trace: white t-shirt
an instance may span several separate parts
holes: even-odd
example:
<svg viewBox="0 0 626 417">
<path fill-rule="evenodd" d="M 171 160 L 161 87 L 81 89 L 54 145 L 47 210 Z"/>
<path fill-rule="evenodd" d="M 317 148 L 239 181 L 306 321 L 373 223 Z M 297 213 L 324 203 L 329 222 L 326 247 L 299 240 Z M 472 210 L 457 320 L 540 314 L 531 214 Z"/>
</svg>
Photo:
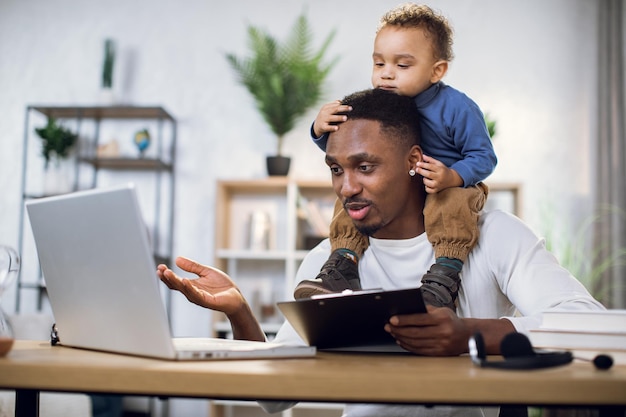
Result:
<svg viewBox="0 0 626 417">
<path fill-rule="evenodd" d="M 518 332 L 525 333 L 540 325 L 542 312 L 553 308 L 574 310 L 589 309 L 604 309 L 570 273 L 559 265 L 554 256 L 544 248 L 544 240 L 539 238 L 522 222 L 512 215 L 497 210 L 484 212 L 479 220 L 480 236 L 476 246 L 471 252 L 462 269 L 457 311 L 458 317 L 494 319 L 505 317 L 511 321 Z M 394 240 L 369 238 L 370 245 L 358 264 L 363 289 L 372 288 L 394 289 L 421 286 L 421 278 L 434 262 L 434 251 L 425 234 L 410 239 Z M 403 406 L 347 404 L 343 415 L 347 417 L 376 416 L 476 416 L 497 415 L 497 408 L 479 408 Z M 327 239 L 311 251 L 304 259 L 297 273 L 295 282 L 316 277 L 330 254 L 330 244 Z M 274 340 L 281 342 L 305 344 L 289 323 L 284 323 Z M 424 383 L 428 384 L 428 377 L 424 376 Z"/>
</svg>

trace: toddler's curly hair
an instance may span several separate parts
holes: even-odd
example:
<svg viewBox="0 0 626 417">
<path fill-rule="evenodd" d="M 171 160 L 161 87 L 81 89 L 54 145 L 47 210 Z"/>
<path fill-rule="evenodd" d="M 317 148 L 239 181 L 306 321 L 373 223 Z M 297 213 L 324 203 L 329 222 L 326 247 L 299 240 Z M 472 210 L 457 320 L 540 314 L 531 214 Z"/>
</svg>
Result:
<svg viewBox="0 0 626 417">
<path fill-rule="evenodd" d="M 387 26 L 395 26 L 405 28 L 420 28 L 424 30 L 428 38 L 432 39 L 434 53 L 437 60 L 453 61 L 454 56 L 452 48 L 453 42 L 453 30 L 447 19 L 441 14 L 436 12 L 428 6 L 411 3 L 406 3 L 400 5 L 384 14 L 381 18 L 376 32 Z"/>
</svg>

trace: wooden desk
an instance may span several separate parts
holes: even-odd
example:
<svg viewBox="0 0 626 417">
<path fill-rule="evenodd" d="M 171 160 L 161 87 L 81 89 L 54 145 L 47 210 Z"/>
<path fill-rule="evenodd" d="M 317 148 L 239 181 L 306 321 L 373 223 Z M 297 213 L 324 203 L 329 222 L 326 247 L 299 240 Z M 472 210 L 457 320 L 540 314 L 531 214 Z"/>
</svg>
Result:
<svg viewBox="0 0 626 417">
<path fill-rule="evenodd" d="M 0 388 L 18 390 L 16 415 L 36 415 L 39 391 L 134 394 L 151 396 L 254 400 L 258 399 L 333 402 L 346 402 L 480 405 L 509 404 L 578 406 L 626 406 L 626 366 L 615 367 L 608 371 L 598 371 L 589 363 L 577 363 L 552 369 L 527 371 L 509 371 L 476 368 L 467 357 L 436 358 L 405 355 L 348 354 L 320 352 L 315 358 L 301 359 L 186 362 L 175 362 L 88 351 L 63 347 L 51 347 L 48 342 L 16 341 L 13 350 L 4 358 L 0 359 Z"/>
</svg>

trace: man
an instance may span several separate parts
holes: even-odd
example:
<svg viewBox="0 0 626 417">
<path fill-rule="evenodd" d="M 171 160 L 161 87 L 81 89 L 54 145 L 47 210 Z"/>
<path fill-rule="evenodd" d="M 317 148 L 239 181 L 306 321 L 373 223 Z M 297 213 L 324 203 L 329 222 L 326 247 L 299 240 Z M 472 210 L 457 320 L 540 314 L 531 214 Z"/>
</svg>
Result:
<svg viewBox="0 0 626 417">
<path fill-rule="evenodd" d="M 405 288 L 419 285 L 421 272 L 433 262 L 433 250 L 424 233 L 423 209 L 426 194 L 421 180 L 415 173 L 417 163 L 422 160 L 417 123 L 417 111 L 412 99 L 382 90 L 367 90 L 346 97 L 343 102 L 353 108 L 337 131 L 330 134 L 326 150 L 326 162 L 331 171 L 334 190 L 359 231 L 369 237 L 369 246 L 358 265 L 363 288 Z M 464 265 L 462 287 L 459 293 L 457 313 L 446 307 L 428 307 L 428 313 L 393 316 L 385 328 L 405 350 L 422 355 L 459 355 L 468 351 L 468 340 L 473 333 L 482 332 L 488 354 L 498 354 L 501 340 L 510 332 L 525 332 L 540 324 L 540 313 L 551 308 L 582 309 L 603 309 L 602 305 L 592 298 L 582 285 L 560 266 L 530 229 L 514 217 L 502 212 L 486 212 L 480 218 L 480 240 Z M 164 265 L 158 267 L 158 275 L 171 288 L 181 291 L 190 301 L 205 307 L 224 312 L 230 320 L 235 339 L 264 340 L 264 335 L 248 304 L 234 283 L 224 272 L 178 257 L 177 266 L 200 277 L 195 280 L 182 279 Z M 404 416 L 497 415 L 497 409 L 350 404 L 345 407 L 345 416 Z M 319 270 L 330 254 L 330 244 L 325 240 L 304 259 L 296 278 L 306 277 Z M 287 322 L 274 340 L 281 342 L 303 343 Z"/>
</svg>

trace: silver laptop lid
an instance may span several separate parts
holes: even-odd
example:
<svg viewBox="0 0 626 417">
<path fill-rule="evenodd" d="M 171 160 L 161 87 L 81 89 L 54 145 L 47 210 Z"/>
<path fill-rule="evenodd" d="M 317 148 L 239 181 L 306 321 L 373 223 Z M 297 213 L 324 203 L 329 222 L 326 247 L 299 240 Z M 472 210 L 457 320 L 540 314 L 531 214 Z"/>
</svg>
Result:
<svg viewBox="0 0 626 417">
<path fill-rule="evenodd" d="M 148 230 L 144 225 L 133 184 L 119 187 L 84 191 L 58 196 L 28 201 L 26 206 L 61 343 L 68 346 L 163 358 L 175 358 L 175 353 L 168 325 L 168 319 L 160 294 L 155 264 L 148 240 Z"/>
</svg>

